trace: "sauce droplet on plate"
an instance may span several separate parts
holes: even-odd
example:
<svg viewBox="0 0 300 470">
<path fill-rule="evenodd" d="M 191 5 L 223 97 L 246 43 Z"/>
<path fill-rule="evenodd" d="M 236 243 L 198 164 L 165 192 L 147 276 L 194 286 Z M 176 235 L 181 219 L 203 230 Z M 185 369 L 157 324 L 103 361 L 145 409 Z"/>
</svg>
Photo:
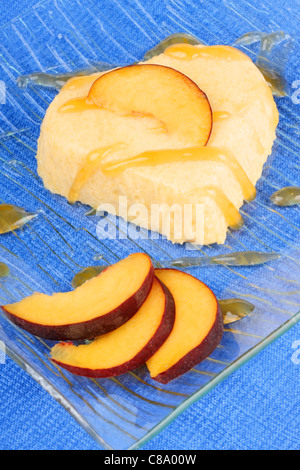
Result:
<svg viewBox="0 0 300 470">
<path fill-rule="evenodd" d="M 224 325 L 233 323 L 240 320 L 245 317 L 249 315 L 254 309 L 254 305 L 247 301 L 242 299 L 236 298 L 231 299 L 218 300 L 223 316 Z"/>
<path fill-rule="evenodd" d="M 300 187 L 295 187 L 289 186 L 291 187 L 285 187 L 275 192 L 271 195 L 270 199 L 272 203 L 278 206 L 291 206 L 296 205 L 300 203 Z"/>
<path fill-rule="evenodd" d="M 0 278 L 4 278 L 8 276 L 10 272 L 9 268 L 5 263 L 1 262 L 0 262 Z"/>
<path fill-rule="evenodd" d="M 37 216 L 37 213 L 33 213 L 27 212 L 22 208 L 14 205 L 8 204 L 0 204 L 0 234 L 8 233 L 19 228 L 23 225 L 29 222 L 29 221 Z"/>
<path fill-rule="evenodd" d="M 74 289 L 79 287 L 89 280 L 96 276 L 105 270 L 108 267 L 105 265 L 103 266 L 93 266 L 87 267 L 78 272 L 73 278 L 71 284 Z"/>
</svg>

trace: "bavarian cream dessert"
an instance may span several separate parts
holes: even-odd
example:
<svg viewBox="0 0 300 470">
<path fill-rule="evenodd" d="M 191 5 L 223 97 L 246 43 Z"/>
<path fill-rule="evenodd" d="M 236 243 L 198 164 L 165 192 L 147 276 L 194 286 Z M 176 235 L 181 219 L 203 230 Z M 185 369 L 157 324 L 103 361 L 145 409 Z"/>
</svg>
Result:
<svg viewBox="0 0 300 470">
<path fill-rule="evenodd" d="M 243 203 L 256 198 L 255 184 L 261 175 L 263 166 L 271 152 L 278 120 L 278 112 L 270 89 L 262 74 L 247 55 L 232 47 L 180 44 L 169 47 L 161 54 L 143 63 L 87 76 L 70 79 L 51 103 L 42 124 L 37 153 L 38 171 L 47 189 L 65 197 L 72 203 L 78 201 L 96 208 L 107 203 L 119 214 L 120 196 L 127 197 L 127 211 L 122 217 L 142 227 L 160 232 L 173 242 L 180 243 L 195 241 L 176 225 L 184 222 L 172 212 L 168 231 L 160 219 L 154 224 L 150 216 L 153 205 L 161 205 L 166 208 L 187 206 L 192 208 L 192 226 L 196 231 L 196 208 L 199 204 L 204 209 L 203 244 L 224 243 L 228 227 L 239 228 L 242 222 L 239 210 Z M 132 207 L 145 208 L 138 213 Z"/>
</svg>

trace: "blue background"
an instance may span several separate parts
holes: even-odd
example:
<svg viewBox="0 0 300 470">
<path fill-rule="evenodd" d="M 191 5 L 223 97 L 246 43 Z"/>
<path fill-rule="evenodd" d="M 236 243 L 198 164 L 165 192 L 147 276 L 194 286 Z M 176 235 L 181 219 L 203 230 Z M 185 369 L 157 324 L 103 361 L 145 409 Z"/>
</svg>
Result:
<svg viewBox="0 0 300 470">
<path fill-rule="evenodd" d="M 299 324 L 237 371 L 198 402 L 183 413 L 169 426 L 144 447 L 144 449 L 168 449 L 299 449 L 299 424 L 300 420 L 299 397 L 299 380 L 300 364 L 295 364 L 292 360 L 294 341 L 300 340 L 300 326 Z M 7 357 L 6 363 L 0 366 L 0 449 L 98 449 L 97 445 L 62 407 L 51 397 L 31 378 Z M 290 29 L 299 13 L 299 2 L 274 0 L 269 8 L 271 16 L 280 27 L 295 37 L 296 31 Z M 31 1 L 1 0 L 0 19 L 0 27 L 39 2 Z M 158 1 L 147 2 L 147 8 L 155 12 Z M 120 0 L 124 7 L 129 3 L 134 9 L 134 1 Z M 215 0 L 210 2 L 215 8 L 221 3 Z M 246 2 L 238 1 L 234 5 L 242 4 L 245 9 Z M 249 10 L 253 17 L 253 6 L 249 5 Z"/>
</svg>

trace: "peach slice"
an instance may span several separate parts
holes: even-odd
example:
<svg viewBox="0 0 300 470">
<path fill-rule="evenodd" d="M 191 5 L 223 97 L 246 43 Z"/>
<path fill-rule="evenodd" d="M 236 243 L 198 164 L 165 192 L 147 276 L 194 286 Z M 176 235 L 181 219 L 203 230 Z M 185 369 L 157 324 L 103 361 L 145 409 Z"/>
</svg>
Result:
<svg viewBox="0 0 300 470">
<path fill-rule="evenodd" d="M 217 346 L 221 339 L 223 334 L 223 320 L 221 311 L 216 298 L 212 291 L 203 283 L 191 275 L 181 271 L 173 269 L 160 269 L 156 271 L 156 276 L 168 287 L 174 298 L 176 311 L 174 328 L 165 342 L 161 347 L 146 363 L 152 378 L 157 381 L 165 384 L 188 371 L 211 354 Z"/>
<path fill-rule="evenodd" d="M 69 340 L 90 339 L 119 327 L 131 318 L 139 309 L 150 292 L 154 277 L 154 269 L 150 257 L 143 253 L 135 253 L 104 270 L 101 274 L 91 279 L 73 291 L 65 293 L 56 293 L 51 296 L 40 293 L 36 293 L 16 303 L 2 307 L 8 318 L 17 325 L 35 335 L 52 340 Z"/>
<path fill-rule="evenodd" d="M 175 307 L 173 298 L 169 291 L 158 279 L 154 279 L 152 288 L 147 298 L 137 313 L 124 325 L 113 331 L 97 338 L 92 343 L 76 346 L 71 343 L 60 343 L 54 346 L 51 351 L 52 361 L 76 375 L 91 377 L 110 377 L 122 374 L 138 367 L 146 362 L 158 349 L 169 335 L 173 327 L 175 318 Z"/>
<path fill-rule="evenodd" d="M 174 133 L 190 145 L 205 146 L 209 138 L 212 127 L 212 114 L 210 104 L 206 95 L 191 79 L 174 69 L 165 66 L 149 64 L 139 64 L 116 69 L 100 76 L 92 85 L 88 96 L 88 101 L 122 115 L 141 116 L 151 116 L 165 125 L 167 132 Z"/>
</svg>

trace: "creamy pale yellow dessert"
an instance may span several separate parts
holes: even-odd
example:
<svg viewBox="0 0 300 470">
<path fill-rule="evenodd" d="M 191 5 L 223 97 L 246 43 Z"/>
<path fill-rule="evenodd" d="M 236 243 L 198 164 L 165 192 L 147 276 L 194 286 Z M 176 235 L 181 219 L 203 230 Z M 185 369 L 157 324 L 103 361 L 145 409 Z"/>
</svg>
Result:
<svg viewBox="0 0 300 470">
<path fill-rule="evenodd" d="M 150 214 L 152 204 L 204 206 L 204 243 L 224 243 L 228 227 L 237 228 L 242 222 L 238 211 L 244 201 L 255 198 L 255 185 L 261 174 L 264 163 L 271 151 L 278 119 L 278 112 L 270 89 L 261 73 L 248 56 L 233 47 L 179 44 L 170 47 L 163 53 L 138 66 L 119 69 L 117 73 L 108 72 L 70 79 L 50 105 L 42 125 L 37 154 L 38 172 L 49 190 L 64 196 L 71 202 L 80 201 L 95 208 L 102 204 L 112 204 L 118 214 L 119 196 L 126 196 L 128 211 L 123 217 L 137 222 L 137 214 L 129 211 L 132 204 L 143 204 Z M 171 217 L 171 230 L 168 234 L 160 223 L 155 228 L 142 210 L 137 225 L 158 231 L 174 242 L 194 241 L 185 237 L 184 230 L 181 238 L 175 237 L 177 219 Z M 149 64 L 161 66 L 144 69 Z"/>
</svg>

